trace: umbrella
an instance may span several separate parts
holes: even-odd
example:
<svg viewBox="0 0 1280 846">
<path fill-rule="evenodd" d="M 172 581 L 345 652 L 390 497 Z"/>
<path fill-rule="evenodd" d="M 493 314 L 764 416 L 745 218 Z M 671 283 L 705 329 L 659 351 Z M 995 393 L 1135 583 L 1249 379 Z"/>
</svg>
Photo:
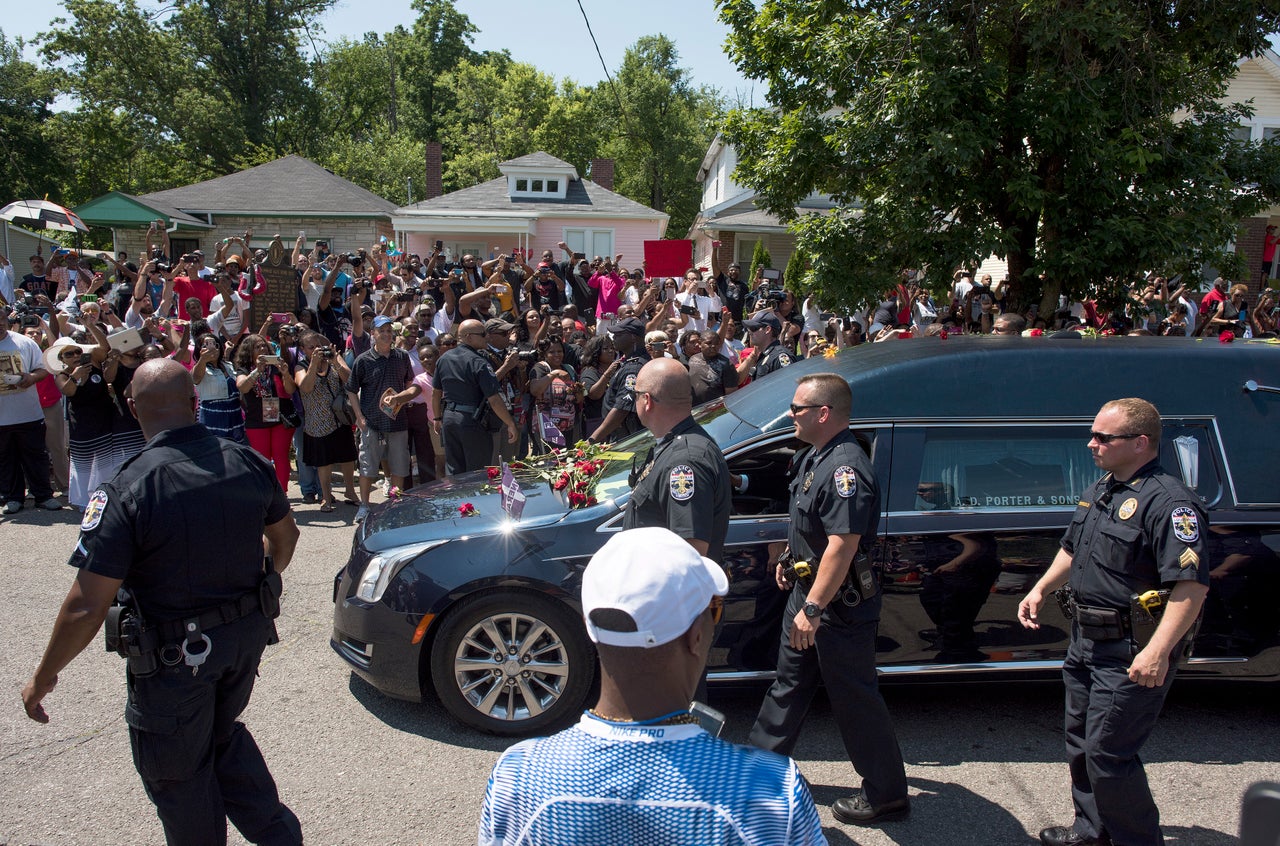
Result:
<svg viewBox="0 0 1280 846">
<path fill-rule="evenodd" d="M 10 203 L 0 210 L 0 219 L 34 226 L 39 228 L 70 232 L 87 232 L 88 228 L 74 212 L 60 205 L 44 200 L 24 200 Z"/>
</svg>

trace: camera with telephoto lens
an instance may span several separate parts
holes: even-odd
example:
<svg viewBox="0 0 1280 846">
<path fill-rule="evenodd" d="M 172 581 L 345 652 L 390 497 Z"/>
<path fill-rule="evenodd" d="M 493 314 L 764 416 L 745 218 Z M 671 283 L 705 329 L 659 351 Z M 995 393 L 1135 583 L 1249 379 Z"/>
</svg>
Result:
<svg viewBox="0 0 1280 846">
<path fill-rule="evenodd" d="M 354 268 L 358 268 L 364 261 L 366 257 L 366 254 L 364 250 L 359 250 L 354 253 L 347 253 L 342 255 L 342 259 Z"/>
<path fill-rule="evenodd" d="M 766 290 L 762 300 L 768 303 L 782 303 L 786 298 L 786 293 L 785 289 L 779 288 L 771 288 Z"/>
<path fill-rule="evenodd" d="M 523 350 L 518 352 L 517 356 L 520 361 L 530 363 L 537 361 L 539 357 L 537 350 Z"/>
</svg>

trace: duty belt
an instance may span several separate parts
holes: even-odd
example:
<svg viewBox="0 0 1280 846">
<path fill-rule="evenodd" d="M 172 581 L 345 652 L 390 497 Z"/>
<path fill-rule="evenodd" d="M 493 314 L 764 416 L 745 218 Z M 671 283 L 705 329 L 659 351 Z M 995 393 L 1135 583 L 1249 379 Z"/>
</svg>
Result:
<svg viewBox="0 0 1280 846">
<path fill-rule="evenodd" d="M 193 621 L 199 631 L 207 631 L 221 625 L 234 622 L 262 609 L 262 603 L 259 591 L 255 590 L 192 617 L 155 623 L 159 644 L 162 646 L 186 639 L 190 626 Z"/>
<path fill-rule="evenodd" d="M 446 411 L 455 411 L 464 414 L 475 414 L 479 407 L 459 404 L 450 402 L 446 402 L 444 405 Z"/>
</svg>

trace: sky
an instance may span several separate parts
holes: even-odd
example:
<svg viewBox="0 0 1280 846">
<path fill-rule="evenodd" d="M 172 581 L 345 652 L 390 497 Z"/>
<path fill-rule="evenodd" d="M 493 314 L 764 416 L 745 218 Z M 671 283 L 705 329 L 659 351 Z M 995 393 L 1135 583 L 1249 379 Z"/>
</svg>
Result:
<svg viewBox="0 0 1280 846">
<path fill-rule="evenodd" d="M 645 0 L 636 3 L 617 0 L 580 0 L 611 74 L 620 66 L 623 51 L 643 35 L 664 34 L 677 44 L 681 66 L 689 70 L 694 84 L 713 86 L 729 99 L 763 105 L 763 84 L 744 79 L 723 50 L 728 28 L 719 22 L 713 0 Z M 509 50 L 513 57 L 561 80 L 567 77 L 587 86 L 604 80 L 604 70 L 591 42 L 578 0 L 456 0 L 455 4 L 479 30 L 472 46 L 479 51 Z M 367 32 L 385 33 L 398 25 L 411 26 L 415 16 L 408 0 L 339 0 L 320 21 L 326 41 L 345 36 L 357 39 Z M 51 0 L 3 0 L 4 12 L 0 19 L 0 28 L 9 40 L 19 36 L 28 41 L 41 31 L 49 30 L 52 19 L 66 15 L 62 3 Z M 158 0 L 139 0 L 143 8 L 159 8 Z M 25 57 L 38 62 L 38 54 L 28 47 Z"/>
</svg>

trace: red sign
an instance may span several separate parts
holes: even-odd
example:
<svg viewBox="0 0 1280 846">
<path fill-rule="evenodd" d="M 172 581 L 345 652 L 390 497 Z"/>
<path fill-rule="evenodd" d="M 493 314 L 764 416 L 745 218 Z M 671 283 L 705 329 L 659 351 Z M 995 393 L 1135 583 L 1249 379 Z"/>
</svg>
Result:
<svg viewBox="0 0 1280 846">
<path fill-rule="evenodd" d="M 647 276 L 675 277 L 680 278 L 689 270 L 693 263 L 693 242 L 689 240 L 645 240 L 644 245 L 645 271 Z"/>
</svg>

